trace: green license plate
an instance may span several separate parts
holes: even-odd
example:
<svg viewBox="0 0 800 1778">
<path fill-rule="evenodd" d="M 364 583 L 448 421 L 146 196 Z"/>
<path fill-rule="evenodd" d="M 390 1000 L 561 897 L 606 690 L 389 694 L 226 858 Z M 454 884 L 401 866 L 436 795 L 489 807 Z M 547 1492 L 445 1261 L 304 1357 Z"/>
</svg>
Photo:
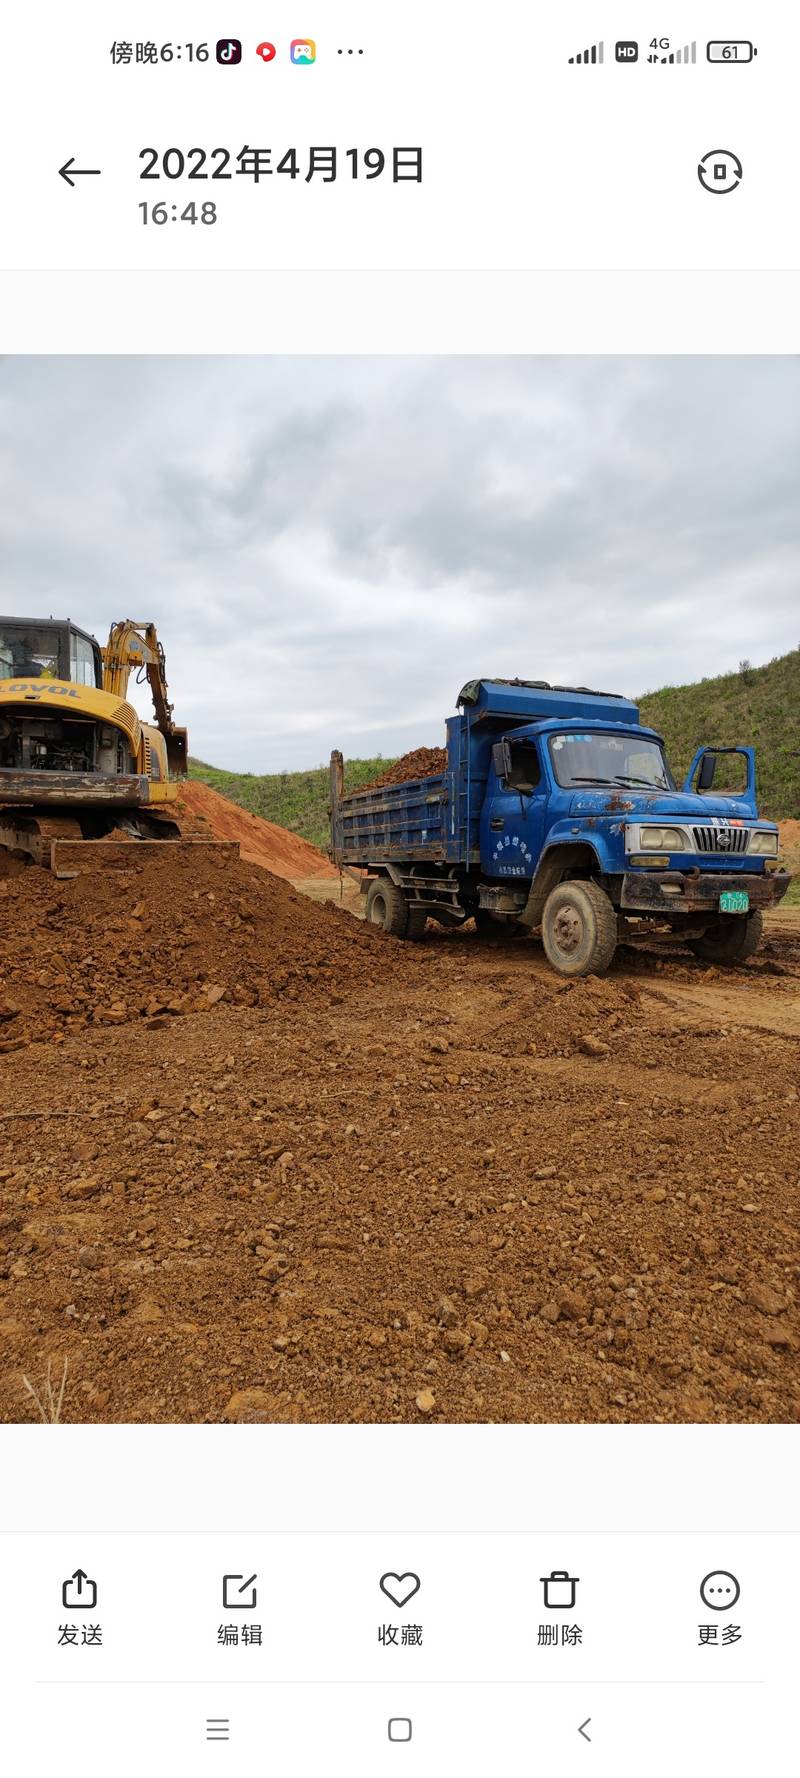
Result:
<svg viewBox="0 0 800 1778">
<path fill-rule="evenodd" d="M 728 890 L 721 893 L 719 900 L 719 908 L 722 913 L 746 913 L 749 909 L 749 892 Z"/>
</svg>

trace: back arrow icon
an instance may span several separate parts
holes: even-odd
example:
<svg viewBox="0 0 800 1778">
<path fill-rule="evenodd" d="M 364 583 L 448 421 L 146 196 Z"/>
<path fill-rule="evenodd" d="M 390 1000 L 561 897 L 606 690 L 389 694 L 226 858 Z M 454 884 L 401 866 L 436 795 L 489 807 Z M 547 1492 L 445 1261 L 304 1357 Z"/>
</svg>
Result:
<svg viewBox="0 0 800 1778">
<path fill-rule="evenodd" d="M 579 1732 L 587 1742 L 591 1742 L 591 1738 L 585 1732 L 589 1723 L 591 1722 L 592 1718 L 587 1718 L 582 1725 L 579 1726 Z"/>
<path fill-rule="evenodd" d="M 59 170 L 59 174 L 70 186 L 74 186 L 76 177 L 89 176 L 100 176 L 101 169 L 79 169 L 74 165 L 74 156 L 69 158 Z"/>
</svg>

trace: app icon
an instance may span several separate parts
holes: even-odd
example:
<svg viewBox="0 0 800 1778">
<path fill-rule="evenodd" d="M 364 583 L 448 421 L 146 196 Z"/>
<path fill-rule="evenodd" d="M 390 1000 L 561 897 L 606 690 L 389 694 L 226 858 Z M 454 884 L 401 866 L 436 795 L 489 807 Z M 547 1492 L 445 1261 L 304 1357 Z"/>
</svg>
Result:
<svg viewBox="0 0 800 1778">
<path fill-rule="evenodd" d="M 380 1578 L 379 1585 L 384 1594 L 399 1608 L 404 1607 L 419 1590 L 421 1585 L 420 1577 L 416 1573 L 408 1572 L 401 1575 L 395 1572 L 387 1572 Z"/>
<path fill-rule="evenodd" d="M 316 62 L 316 45 L 313 39 L 297 39 L 291 41 L 290 50 L 290 57 L 293 64 L 300 65 L 306 65 Z"/>
<path fill-rule="evenodd" d="M 277 53 L 275 45 L 266 41 L 259 44 L 256 51 L 257 55 L 266 63 L 275 59 Z"/>
<path fill-rule="evenodd" d="M 703 1579 L 700 1589 L 701 1599 L 707 1608 L 718 1611 L 731 1609 L 738 1601 L 740 1594 L 740 1586 L 736 1577 L 728 1571 L 712 1571 Z"/>
<path fill-rule="evenodd" d="M 567 1571 L 552 1571 L 549 1576 L 541 1577 L 544 1591 L 544 1604 L 547 1609 L 573 1609 L 575 1605 L 578 1577 L 571 1577 Z"/>
<path fill-rule="evenodd" d="M 234 65 L 240 63 L 242 59 L 242 47 L 241 40 L 228 38 L 216 41 L 216 61 L 223 65 Z"/>
<path fill-rule="evenodd" d="M 97 1601 L 97 1583 L 88 1577 L 85 1571 L 79 1568 L 62 1584 L 62 1602 L 64 1607 L 71 1610 L 90 1610 L 95 1608 Z"/>
<path fill-rule="evenodd" d="M 698 177 L 705 190 L 711 193 L 724 195 L 738 188 L 743 176 L 742 162 L 734 152 L 725 150 L 716 150 L 705 155 L 699 164 Z"/>
<path fill-rule="evenodd" d="M 226 1574 L 223 1578 L 223 1608 L 227 1610 L 235 1609 L 250 1610 L 256 1606 L 257 1600 L 256 1584 L 257 1576 L 254 1572 L 249 1578 L 239 1574 Z"/>
</svg>

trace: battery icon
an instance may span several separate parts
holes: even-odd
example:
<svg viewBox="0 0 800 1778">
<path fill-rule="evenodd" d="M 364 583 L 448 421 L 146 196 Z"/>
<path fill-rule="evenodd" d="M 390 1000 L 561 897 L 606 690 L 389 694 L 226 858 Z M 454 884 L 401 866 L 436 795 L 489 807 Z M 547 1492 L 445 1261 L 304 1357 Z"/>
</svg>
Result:
<svg viewBox="0 0 800 1778">
<path fill-rule="evenodd" d="M 717 64 L 742 64 L 752 62 L 758 52 L 751 41 L 744 40 L 713 40 L 708 42 L 707 49 L 707 58 L 709 62 Z"/>
</svg>

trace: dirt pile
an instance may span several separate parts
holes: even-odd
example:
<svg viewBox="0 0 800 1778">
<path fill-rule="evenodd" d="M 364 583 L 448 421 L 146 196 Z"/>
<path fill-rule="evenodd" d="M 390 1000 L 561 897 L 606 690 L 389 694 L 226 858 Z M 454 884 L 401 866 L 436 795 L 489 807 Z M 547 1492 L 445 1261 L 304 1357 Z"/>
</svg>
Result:
<svg viewBox="0 0 800 1778">
<path fill-rule="evenodd" d="M 239 842 L 242 859 L 289 881 L 319 876 L 336 879 L 338 874 L 328 858 L 303 838 L 242 808 L 199 780 L 191 780 L 184 786 L 176 813 L 183 832 Z"/>
<path fill-rule="evenodd" d="M 329 904 L 312 903 L 282 880 L 234 858 L 226 849 L 170 847 L 165 841 L 163 851 L 138 857 L 135 842 L 120 850 L 123 863 L 90 865 L 73 881 L 60 882 L 34 865 L 9 865 L 0 879 L 0 1053 L 90 1027 L 124 1026 L 130 1020 L 145 1020 L 151 1028 L 170 1025 L 176 1017 L 216 1007 L 222 1001 L 249 1007 L 304 998 L 339 999 L 362 980 L 374 979 L 395 968 L 396 945 L 383 957 L 383 937 Z"/>
<path fill-rule="evenodd" d="M 788 819 L 779 823 L 780 849 L 780 855 L 787 868 L 794 873 L 800 873 L 800 819 Z"/>
<path fill-rule="evenodd" d="M 706 970 L 686 954 L 663 959 L 623 951 L 607 979 L 557 983 L 535 941 L 503 947 L 473 934 L 434 934 L 416 948 L 363 932 L 353 921 L 291 900 L 285 886 L 253 871 L 222 906 L 222 877 L 209 870 L 189 885 L 177 977 L 200 989 L 243 954 L 238 980 L 253 981 L 254 952 L 271 985 L 255 1005 L 224 999 L 209 1014 L 128 1019 L 112 1032 L 93 1021 L 4 1058 L 0 1238 L 0 1417 L 11 1421 L 35 1416 L 20 1379 L 70 1364 L 65 1413 L 70 1420 L 441 1420 L 788 1421 L 800 1414 L 800 915 L 792 910 L 769 921 L 768 956 L 779 972 Z M 181 905 L 168 872 L 147 933 L 127 931 L 133 884 L 102 892 L 126 982 L 137 957 L 147 992 L 151 951 Z M 75 971 L 90 884 L 54 887 L 37 875 L 43 902 L 32 933 Z M 2 904 L 3 940 L 32 910 L 6 896 Z M 260 933 L 286 954 L 263 962 Z M 107 955 L 93 921 L 91 956 Z"/>
<path fill-rule="evenodd" d="M 444 772 L 447 767 L 447 752 L 445 748 L 426 748 L 422 747 L 407 753 L 368 784 L 358 786 L 357 794 L 391 785 L 402 784 Z"/>
</svg>

